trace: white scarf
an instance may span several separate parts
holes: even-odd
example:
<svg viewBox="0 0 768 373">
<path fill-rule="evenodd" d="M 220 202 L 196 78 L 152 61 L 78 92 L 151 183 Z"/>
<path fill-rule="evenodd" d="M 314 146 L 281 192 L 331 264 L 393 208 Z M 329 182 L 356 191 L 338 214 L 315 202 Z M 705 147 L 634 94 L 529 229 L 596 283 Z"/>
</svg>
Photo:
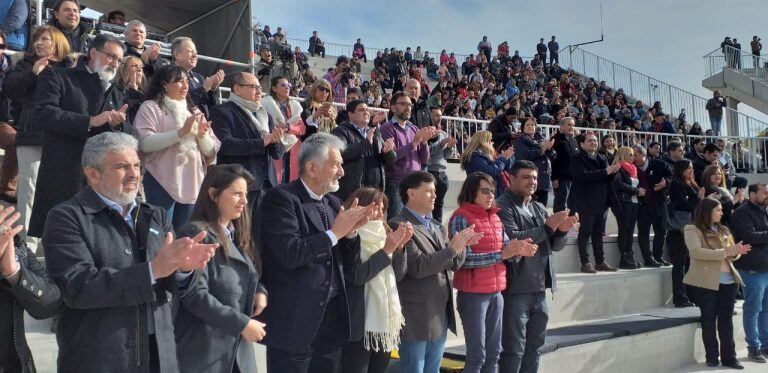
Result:
<svg viewBox="0 0 768 373">
<path fill-rule="evenodd" d="M 253 125 L 263 136 L 269 134 L 268 114 L 267 112 L 260 103 L 246 100 L 233 93 L 231 93 L 228 100 L 234 103 L 245 112 L 245 114 L 249 116 Z"/>
<path fill-rule="evenodd" d="M 197 149 L 198 145 L 196 140 L 197 126 L 197 122 L 195 122 L 189 134 L 179 139 L 178 148 L 179 146 L 179 153 L 176 157 L 178 163 L 183 165 L 190 161 L 195 161 L 198 157 Z M 187 119 L 191 114 L 188 109 L 186 100 L 176 100 L 172 99 L 167 96 L 163 96 L 163 107 L 170 112 L 174 119 L 177 128 L 182 128 L 184 125 Z"/>
<path fill-rule="evenodd" d="M 264 98 L 263 97 L 261 104 L 266 109 L 268 114 L 276 121 L 279 123 L 283 123 L 288 126 L 302 120 L 301 118 L 302 108 L 298 102 L 290 98 L 288 100 L 288 104 L 290 105 L 291 113 L 291 118 L 285 118 L 282 113 L 278 104 L 273 97 L 270 95 Z M 298 138 L 292 134 L 284 134 L 281 141 L 283 143 L 286 153 L 294 145 L 298 142 Z"/>
<path fill-rule="evenodd" d="M 363 343 L 366 349 L 376 351 L 392 351 L 400 344 L 400 329 L 405 323 L 401 308 L 394 270 L 390 264 L 365 284 L 364 292 L 365 300 L 365 322 Z M 366 261 L 374 254 L 383 248 L 386 240 L 386 231 L 382 220 L 374 220 L 369 222 L 357 231 L 361 240 L 361 260 Z"/>
</svg>

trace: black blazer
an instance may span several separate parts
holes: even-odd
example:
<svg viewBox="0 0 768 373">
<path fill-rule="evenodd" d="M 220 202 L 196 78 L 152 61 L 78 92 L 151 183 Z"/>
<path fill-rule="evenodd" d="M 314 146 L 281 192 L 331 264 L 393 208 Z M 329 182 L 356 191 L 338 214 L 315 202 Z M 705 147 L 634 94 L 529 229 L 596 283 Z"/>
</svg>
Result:
<svg viewBox="0 0 768 373">
<path fill-rule="evenodd" d="M 608 206 L 608 195 L 609 185 L 614 175 L 608 175 L 605 169 L 608 165 L 606 159 L 601 155 L 596 153 L 594 157 L 590 157 L 583 151 L 579 151 L 579 153 L 570 160 L 570 172 L 572 179 L 572 184 L 568 200 L 568 204 L 569 208 L 581 214 L 587 213 L 596 214 L 605 212 Z"/>
<path fill-rule="evenodd" d="M 557 133 L 553 137 L 555 140 L 553 148 L 558 156 L 552 161 L 552 169 L 551 180 L 571 180 L 571 173 L 570 166 L 572 158 L 580 152 L 576 141 L 572 136 L 568 137 L 561 133 Z"/>
<path fill-rule="evenodd" d="M 396 160 L 396 154 L 394 150 L 382 155 L 381 152 L 384 142 L 378 128 L 368 130 L 375 130 L 374 140 L 375 144 L 372 144 L 360 134 L 353 124 L 349 122 L 344 122 L 330 132 L 344 141 L 347 145 L 346 149 L 342 152 L 344 175 L 340 180 L 340 187 L 338 191 L 333 193 L 343 201 L 356 190 L 362 186 L 374 187 L 383 191 L 385 183 L 385 165 L 389 166 L 393 165 Z M 375 185 L 370 185 L 364 184 L 363 179 L 367 162 L 375 162 L 380 176 L 380 182 Z"/>
<path fill-rule="evenodd" d="M 16 254 L 20 268 L 18 282 L 12 286 L 4 279 L 0 279 L 0 335 L 6 336 L 0 340 L 0 367 L 8 367 L 18 359 L 22 368 L 20 372 L 27 373 L 35 372 L 33 357 L 26 342 L 24 323 L 24 310 L 37 320 L 51 317 L 58 312 L 62 305 L 60 292 L 57 286 L 50 281 L 43 265 L 36 257 L 34 253 L 22 244 L 15 247 Z M 16 356 L 9 356 L 15 347 Z"/>
<path fill-rule="evenodd" d="M 215 372 L 230 373 L 236 360 L 240 372 L 256 372 L 254 343 L 242 339 L 241 334 L 250 320 L 253 309 L 254 296 L 257 291 L 267 293 L 263 287 L 257 288 L 259 274 L 250 258 L 238 248 L 228 236 L 220 237 L 207 223 L 194 221 L 187 224 L 179 230 L 178 237 L 191 237 L 202 231 L 208 232 L 203 243 L 217 243 L 221 245 L 216 251 L 214 256 L 199 273 L 194 289 L 180 298 L 180 305 L 174 323 L 180 372 Z"/>
<path fill-rule="evenodd" d="M 332 246 L 332 242 L 326 233 L 319 213 L 301 180 L 297 180 L 268 190 L 264 198 L 261 209 L 263 284 L 270 292 L 269 304 L 260 317 L 267 325 L 267 335 L 262 342 L 267 346 L 294 352 L 304 351 L 312 342 L 323 318 L 329 294 L 333 263 L 337 274 L 344 274 L 339 245 Z M 326 193 L 323 197 L 331 226 L 342 204 L 337 197 Z M 347 299 L 344 281 L 339 281 L 339 296 L 346 308 Z M 349 337 L 350 329 L 348 323 L 345 330 L 338 330 L 345 338 Z M 352 245 L 359 247 L 359 238 Z"/>
<path fill-rule="evenodd" d="M 206 77 L 194 71 L 189 71 L 188 75 L 189 87 L 189 97 L 193 104 L 196 106 L 205 114 L 206 118 L 210 118 L 210 108 L 216 105 L 215 94 L 215 90 L 208 92 L 202 87 Z"/>
<path fill-rule="evenodd" d="M 44 132 L 42 155 L 39 170 L 33 210 L 31 215 L 28 235 L 35 237 L 42 237 L 46 216 L 55 205 L 71 198 L 83 188 L 84 182 L 81 161 L 82 151 L 86 141 L 89 137 L 112 130 L 108 124 L 91 129 L 89 125 L 90 118 L 106 110 L 115 110 L 120 108 L 125 101 L 120 91 L 114 86 L 105 93 L 98 75 L 87 71 L 84 58 L 80 60 L 80 64 L 74 69 L 58 68 L 47 68 L 39 75 L 35 101 L 35 108 L 29 120 L 42 124 Z"/>
<path fill-rule="evenodd" d="M 384 251 L 380 250 L 368 258 L 364 263 L 361 259 L 361 249 L 357 240 L 346 240 L 340 245 L 344 269 L 344 275 L 349 305 L 349 315 L 351 327 L 350 342 L 360 341 L 364 337 L 365 315 L 365 284 L 390 265 L 393 267 L 397 281 L 401 281 L 407 272 L 406 257 L 403 250 L 396 250 L 393 254 L 391 259 Z"/>
<path fill-rule="evenodd" d="M 649 163 L 645 171 L 638 167 L 638 178 L 641 180 L 639 186 L 646 189 L 646 195 L 640 198 L 640 202 L 644 209 L 648 207 L 654 208 L 658 212 L 666 212 L 667 198 L 667 191 L 671 182 L 672 170 L 668 163 L 660 159 L 649 159 Z M 666 180 L 667 187 L 658 191 L 654 191 L 654 186 L 663 180 Z"/>
<path fill-rule="evenodd" d="M 165 210 L 141 202 L 133 212 L 136 229 L 132 229 L 118 213 L 108 207 L 89 186 L 72 198 L 58 205 L 50 211 L 42 241 L 45 248 L 46 267 L 50 277 L 59 288 L 64 305 L 56 334 L 59 347 L 58 372 L 77 372 L 136 371 L 136 366 L 149 366 L 150 323 L 154 324 L 154 332 L 162 372 L 178 372 L 170 298 L 169 294 L 183 295 L 195 281 L 195 273 L 183 281 L 177 281 L 174 275 L 156 281 L 152 285 L 149 262 L 163 245 L 167 232 L 173 232 Z"/>
<path fill-rule="evenodd" d="M 221 142 L 221 146 L 217 155 L 219 164 L 240 164 L 254 176 L 254 182 L 249 190 L 259 190 L 265 181 L 269 181 L 273 187 L 278 185 L 276 172 L 272 159 L 277 160 L 283 155 L 284 149 L 283 144 L 271 143 L 265 147 L 262 135 L 253 125 L 249 116 L 236 104 L 230 101 L 212 108 L 210 118 L 214 133 Z M 268 127 L 271 132 L 275 127 L 273 118 L 269 116 Z"/>
</svg>

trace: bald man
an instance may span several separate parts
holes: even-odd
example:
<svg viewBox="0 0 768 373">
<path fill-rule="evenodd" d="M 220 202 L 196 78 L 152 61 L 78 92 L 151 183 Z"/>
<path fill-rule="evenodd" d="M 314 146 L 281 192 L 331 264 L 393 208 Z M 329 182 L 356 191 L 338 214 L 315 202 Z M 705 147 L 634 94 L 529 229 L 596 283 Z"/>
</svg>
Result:
<svg viewBox="0 0 768 373">
<path fill-rule="evenodd" d="M 421 85 L 418 80 L 412 78 L 407 80 L 404 89 L 406 95 L 411 98 L 414 105 L 411 115 L 410 121 L 419 128 L 422 128 L 431 125 L 431 117 L 430 108 L 427 106 L 426 101 L 422 96 L 422 92 Z"/>
</svg>

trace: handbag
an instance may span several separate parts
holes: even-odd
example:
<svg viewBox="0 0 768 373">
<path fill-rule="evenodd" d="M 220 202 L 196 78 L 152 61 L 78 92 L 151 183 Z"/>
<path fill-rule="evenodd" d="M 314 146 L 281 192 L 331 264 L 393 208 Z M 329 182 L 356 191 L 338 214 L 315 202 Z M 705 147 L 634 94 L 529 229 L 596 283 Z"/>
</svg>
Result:
<svg viewBox="0 0 768 373">
<path fill-rule="evenodd" d="M 691 223 L 692 219 L 692 213 L 684 211 L 675 210 L 670 206 L 668 209 L 667 230 L 682 231 L 683 227 Z"/>
</svg>

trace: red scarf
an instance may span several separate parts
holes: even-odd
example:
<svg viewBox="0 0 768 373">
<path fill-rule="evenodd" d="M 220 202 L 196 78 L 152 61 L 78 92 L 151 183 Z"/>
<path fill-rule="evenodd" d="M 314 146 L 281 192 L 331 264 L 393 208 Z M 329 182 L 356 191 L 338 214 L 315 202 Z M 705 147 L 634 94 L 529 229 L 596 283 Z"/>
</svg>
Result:
<svg viewBox="0 0 768 373">
<path fill-rule="evenodd" d="M 634 164 L 627 162 L 621 161 L 619 163 L 622 169 L 623 169 L 629 174 L 631 178 L 637 179 L 638 178 L 637 173 L 637 168 Z"/>
</svg>

